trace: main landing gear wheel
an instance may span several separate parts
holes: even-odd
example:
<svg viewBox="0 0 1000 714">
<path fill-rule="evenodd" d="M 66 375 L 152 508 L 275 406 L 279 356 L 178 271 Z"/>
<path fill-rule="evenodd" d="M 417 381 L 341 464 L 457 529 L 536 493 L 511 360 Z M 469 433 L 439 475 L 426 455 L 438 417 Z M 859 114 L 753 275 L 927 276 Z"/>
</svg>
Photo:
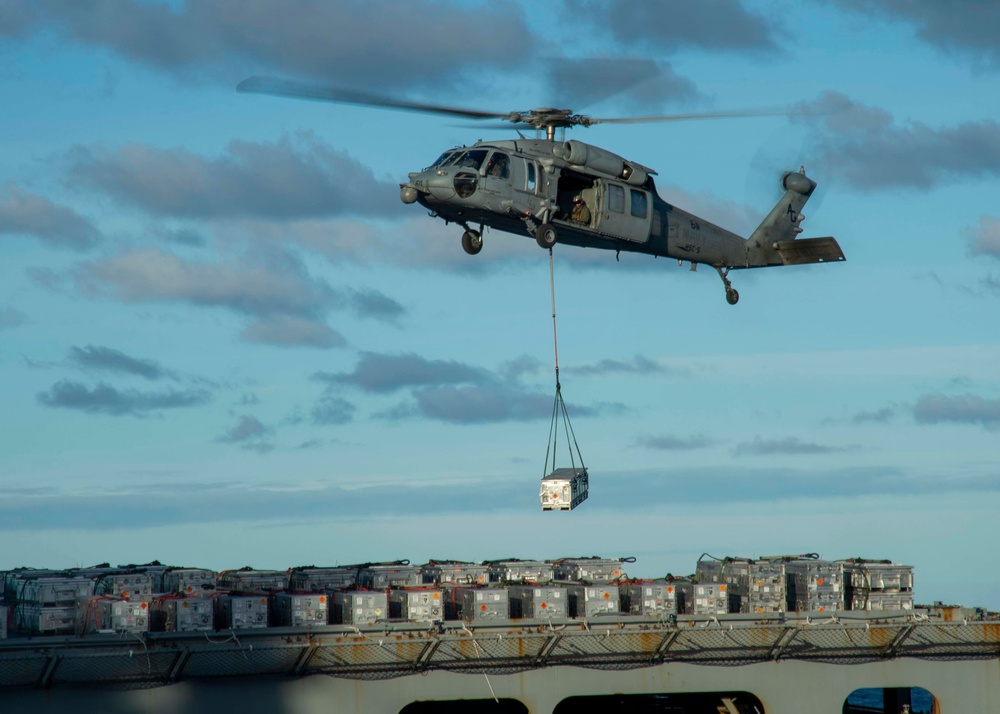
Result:
<svg viewBox="0 0 1000 714">
<path fill-rule="evenodd" d="M 464 232 L 461 240 L 464 251 L 468 254 L 473 255 L 477 254 L 482 250 L 483 243 L 482 235 L 477 231 L 469 229 Z"/>
<path fill-rule="evenodd" d="M 729 267 L 725 268 L 719 267 L 717 265 L 716 269 L 724 284 L 727 302 L 731 305 L 736 305 L 739 299 L 739 294 L 737 290 L 733 288 L 729 279 L 728 280 Z"/>
<path fill-rule="evenodd" d="M 551 249 L 556 243 L 558 238 L 558 234 L 554 226 L 549 223 L 543 223 L 536 229 L 535 234 L 536 241 L 539 246 L 544 249 Z"/>
</svg>

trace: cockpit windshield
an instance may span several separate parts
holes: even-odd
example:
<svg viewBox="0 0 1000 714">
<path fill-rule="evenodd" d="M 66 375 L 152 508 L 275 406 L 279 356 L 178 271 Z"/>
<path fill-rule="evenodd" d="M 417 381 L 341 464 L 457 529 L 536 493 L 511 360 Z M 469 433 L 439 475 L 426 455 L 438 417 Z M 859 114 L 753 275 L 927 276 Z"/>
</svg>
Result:
<svg viewBox="0 0 1000 714">
<path fill-rule="evenodd" d="M 484 149 L 473 149 L 464 151 L 456 152 L 443 163 L 442 166 L 454 166 L 464 168 L 470 168 L 476 170 L 480 168 L 484 161 L 488 152 Z"/>
<path fill-rule="evenodd" d="M 441 154 L 428 168 L 428 169 L 437 167 L 447 165 L 450 159 L 455 155 L 461 153 L 460 151 L 452 150 L 448 150 Z"/>
</svg>

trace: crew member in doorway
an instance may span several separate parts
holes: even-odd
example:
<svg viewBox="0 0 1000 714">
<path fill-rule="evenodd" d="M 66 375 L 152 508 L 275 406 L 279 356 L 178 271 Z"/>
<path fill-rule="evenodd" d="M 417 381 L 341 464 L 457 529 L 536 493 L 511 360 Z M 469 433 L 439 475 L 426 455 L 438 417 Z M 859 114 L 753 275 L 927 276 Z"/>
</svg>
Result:
<svg viewBox="0 0 1000 714">
<path fill-rule="evenodd" d="M 574 204 L 571 216 L 572 221 L 584 224 L 589 225 L 591 218 L 591 214 L 588 207 L 584 202 L 581 195 L 576 195 L 573 199 L 573 204 Z"/>
</svg>

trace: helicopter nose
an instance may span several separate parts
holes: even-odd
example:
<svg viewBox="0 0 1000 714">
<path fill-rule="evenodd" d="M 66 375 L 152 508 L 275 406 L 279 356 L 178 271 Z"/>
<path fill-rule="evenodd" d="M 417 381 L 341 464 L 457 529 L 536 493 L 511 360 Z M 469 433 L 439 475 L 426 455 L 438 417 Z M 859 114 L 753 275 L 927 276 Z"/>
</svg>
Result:
<svg viewBox="0 0 1000 714">
<path fill-rule="evenodd" d="M 400 189 L 400 195 L 401 201 L 405 204 L 412 204 L 418 199 L 419 192 L 415 187 L 405 184 L 401 184 Z"/>
<path fill-rule="evenodd" d="M 455 196 L 455 189 L 451 176 L 430 175 L 426 180 L 425 185 L 427 192 L 434 198 L 441 201 L 445 201 L 449 200 Z"/>
</svg>

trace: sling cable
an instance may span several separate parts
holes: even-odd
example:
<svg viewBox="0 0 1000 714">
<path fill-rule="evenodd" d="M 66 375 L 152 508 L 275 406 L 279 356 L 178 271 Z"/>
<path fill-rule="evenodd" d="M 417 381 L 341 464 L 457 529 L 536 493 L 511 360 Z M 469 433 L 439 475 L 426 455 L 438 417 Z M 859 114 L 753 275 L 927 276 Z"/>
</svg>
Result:
<svg viewBox="0 0 1000 714">
<path fill-rule="evenodd" d="M 562 396 L 559 368 L 554 279 L 553 250 L 549 248 L 549 261 L 555 364 L 556 387 L 545 463 L 541 482 L 540 497 L 542 511 L 562 510 L 570 511 L 587 499 L 589 486 L 588 472 L 573 431 L 566 406 Z M 565 435 L 570 467 L 556 467 L 560 426 Z"/>
</svg>

